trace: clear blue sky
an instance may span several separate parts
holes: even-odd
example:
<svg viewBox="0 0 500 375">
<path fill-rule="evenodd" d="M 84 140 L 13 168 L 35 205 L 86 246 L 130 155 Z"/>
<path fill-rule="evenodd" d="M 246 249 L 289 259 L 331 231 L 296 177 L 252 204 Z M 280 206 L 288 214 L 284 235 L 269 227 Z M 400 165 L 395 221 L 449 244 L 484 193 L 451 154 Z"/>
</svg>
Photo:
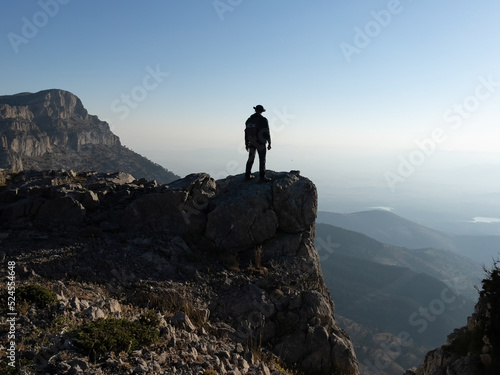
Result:
<svg viewBox="0 0 500 375">
<path fill-rule="evenodd" d="M 445 184 L 448 178 L 442 170 L 452 170 L 465 185 L 478 189 L 470 178 L 458 172 L 463 166 L 480 164 L 498 171 L 500 163 L 500 37 L 500 2 L 493 0 L 474 2 L 468 0 L 312 1 L 298 0 L 188 0 L 176 1 L 18 0 L 4 3 L 0 19 L 0 95 L 54 88 L 65 89 L 80 97 L 89 112 L 108 122 L 125 145 L 153 159 L 181 175 L 194 171 L 209 171 L 221 175 L 243 171 L 245 155 L 240 151 L 244 122 L 256 104 L 263 104 L 268 110 L 265 115 L 273 122 L 274 146 L 268 157 L 268 167 L 275 170 L 300 169 L 331 194 L 366 189 L 369 193 L 379 191 L 379 203 L 389 203 L 397 194 L 433 182 Z M 408 173 L 397 171 L 418 147 L 419 140 L 428 154 L 413 155 L 413 170 Z M 491 173 L 481 186 L 490 182 L 492 193 L 500 190 Z M 436 149 L 422 140 L 434 138 Z"/>
</svg>

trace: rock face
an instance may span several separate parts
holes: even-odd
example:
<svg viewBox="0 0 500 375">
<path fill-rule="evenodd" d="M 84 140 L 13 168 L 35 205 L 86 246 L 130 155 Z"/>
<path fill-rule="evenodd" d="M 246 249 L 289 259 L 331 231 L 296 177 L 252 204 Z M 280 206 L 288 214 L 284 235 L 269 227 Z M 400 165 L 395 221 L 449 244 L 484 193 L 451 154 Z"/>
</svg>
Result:
<svg viewBox="0 0 500 375">
<path fill-rule="evenodd" d="M 291 365 L 296 365 L 310 374 L 359 374 L 358 365 L 349 336 L 338 327 L 334 318 L 334 304 L 324 283 L 317 251 L 314 246 L 314 229 L 317 207 L 317 192 L 313 183 L 296 172 L 284 173 L 269 172 L 272 182 L 259 184 L 253 181 L 244 181 L 243 174 L 216 181 L 206 174 L 194 174 L 166 185 L 135 179 L 126 173 L 104 174 L 47 171 L 41 172 L 3 173 L 4 186 L 0 191 L 0 222 L 4 232 L 15 233 L 42 230 L 46 233 L 61 232 L 107 239 L 108 244 L 120 237 L 124 241 L 132 236 L 136 244 L 146 244 L 147 250 L 132 256 L 129 248 L 123 255 L 149 265 L 145 271 L 127 261 L 125 265 L 130 271 L 114 269 L 111 273 L 115 279 L 130 283 L 139 278 L 158 280 L 185 278 L 202 300 L 212 325 L 232 342 L 251 347 L 256 345 L 265 348 Z M 105 261 L 101 254 L 99 263 L 81 274 L 89 275 L 94 271 L 102 283 L 110 283 L 99 269 Z M 57 274 L 61 271 L 43 269 L 44 262 L 37 262 L 34 266 L 36 274 Z M 178 324 L 186 319 L 182 314 L 176 314 L 174 321 Z M 98 253 L 119 255 L 119 251 L 114 249 Z M 218 261 L 207 266 L 206 256 Z M 185 329 L 194 330 L 189 324 L 184 323 Z"/>
<path fill-rule="evenodd" d="M 69 92 L 61 90 L 46 90 L 36 93 L 25 93 L 0 97 L 0 168 L 10 169 L 17 171 L 28 169 L 63 169 L 83 171 L 92 170 L 103 172 L 124 171 L 135 175 L 164 182 L 169 182 L 179 177 L 121 145 L 119 138 L 111 132 L 107 123 L 99 120 L 97 116 L 89 115 L 79 98 Z"/>
</svg>

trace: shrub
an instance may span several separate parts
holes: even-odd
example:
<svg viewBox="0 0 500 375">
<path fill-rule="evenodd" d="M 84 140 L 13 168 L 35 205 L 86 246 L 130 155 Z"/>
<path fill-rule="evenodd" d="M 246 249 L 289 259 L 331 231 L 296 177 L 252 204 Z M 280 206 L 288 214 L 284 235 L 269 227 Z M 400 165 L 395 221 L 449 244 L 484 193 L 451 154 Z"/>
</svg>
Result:
<svg viewBox="0 0 500 375">
<path fill-rule="evenodd" d="M 488 328 L 488 334 L 494 347 L 498 350 L 500 347 L 500 278 L 500 261 L 495 259 L 493 268 L 490 270 L 485 270 L 487 276 L 483 281 L 482 279 L 483 288 L 480 293 L 481 297 L 486 299 L 487 303 L 491 306 L 490 316 L 491 316 L 487 322 Z"/>
<path fill-rule="evenodd" d="M 145 308 L 162 312 L 164 314 L 174 314 L 177 312 L 184 312 L 190 319 L 195 326 L 201 327 L 204 323 L 202 312 L 195 307 L 193 297 L 184 290 L 167 290 L 155 289 L 157 290 L 141 292 L 129 297 L 129 303 Z"/>
<path fill-rule="evenodd" d="M 494 267 L 490 270 L 484 269 L 486 274 L 486 278 L 482 280 L 482 289 L 480 292 L 480 299 L 484 305 L 489 306 L 489 317 L 482 316 L 480 321 L 472 328 L 466 327 L 456 336 L 450 344 L 444 347 L 444 349 L 460 355 L 465 356 L 471 353 L 478 355 L 482 354 L 482 349 L 484 344 L 483 337 L 488 336 L 494 348 L 494 353 L 497 353 L 500 346 L 500 274 L 499 261 L 494 261 Z M 495 354 L 492 359 L 496 363 L 499 359 Z"/>
<path fill-rule="evenodd" d="M 130 353 L 135 350 L 148 346 L 156 342 L 159 336 L 159 331 L 151 325 L 152 321 L 150 317 L 147 317 L 138 321 L 130 321 L 125 319 L 107 318 L 84 324 L 72 332 L 76 335 L 77 345 L 90 354 L 95 354 L 98 356 L 111 352 L 125 352 Z"/>
<path fill-rule="evenodd" d="M 461 356 L 466 356 L 470 352 L 476 354 L 480 354 L 483 342 L 482 339 L 484 335 L 484 328 L 482 327 L 474 330 L 465 329 L 452 341 L 450 345 L 443 346 L 444 349 L 450 352 L 458 354 Z"/>
<path fill-rule="evenodd" d="M 55 293 L 40 285 L 34 284 L 30 284 L 26 285 L 23 285 L 18 288 L 16 292 L 16 296 L 19 301 L 24 301 L 28 303 L 33 303 L 39 308 L 44 308 L 48 306 L 57 300 Z"/>
</svg>

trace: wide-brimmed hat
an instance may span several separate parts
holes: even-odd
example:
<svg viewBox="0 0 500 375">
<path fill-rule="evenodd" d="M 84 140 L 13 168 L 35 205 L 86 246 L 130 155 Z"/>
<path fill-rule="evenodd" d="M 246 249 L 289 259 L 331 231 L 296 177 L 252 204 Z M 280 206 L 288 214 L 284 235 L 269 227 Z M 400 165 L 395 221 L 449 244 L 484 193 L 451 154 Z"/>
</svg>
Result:
<svg viewBox="0 0 500 375">
<path fill-rule="evenodd" d="M 253 107 L 256 112 L 264 112 L 266 111 L 262 105 L 258 105 L 254 107 Z"/>
</svg>

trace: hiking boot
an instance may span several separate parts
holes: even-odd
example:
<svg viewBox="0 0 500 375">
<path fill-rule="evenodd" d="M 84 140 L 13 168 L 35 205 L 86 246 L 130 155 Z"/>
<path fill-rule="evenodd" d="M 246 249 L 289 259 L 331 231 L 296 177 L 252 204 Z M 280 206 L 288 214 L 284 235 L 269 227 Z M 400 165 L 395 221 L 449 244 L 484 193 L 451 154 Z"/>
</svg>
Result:
<svg viewBox="0 0 500 375">
<path fill-rule="evenodd" d="M 245 180 L 247 180 L 247 181 L 252 179 L 255 177 L 251 174 L 247 176 L 245 176 Z"/>
<path fill-rule="evenodd" d="M 265 177 L 266 176 L 262 177 L 259 179 L 259 183 L 263 183 L 271 181 L 271 178 Z"/>
</svg>

